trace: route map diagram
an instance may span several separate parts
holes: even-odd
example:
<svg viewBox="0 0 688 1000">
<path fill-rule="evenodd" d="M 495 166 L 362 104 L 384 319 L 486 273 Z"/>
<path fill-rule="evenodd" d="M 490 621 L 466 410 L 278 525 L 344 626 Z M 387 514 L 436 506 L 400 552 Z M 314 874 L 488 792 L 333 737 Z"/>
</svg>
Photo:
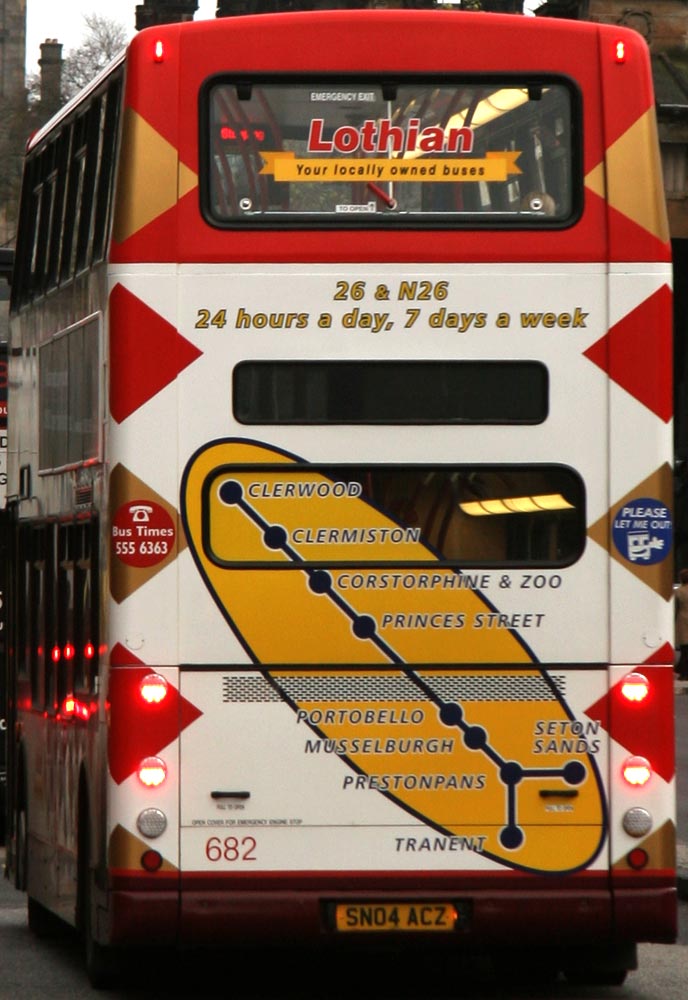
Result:
<svg viewBox="0 0 688 1000">
<path fill-rule="evenodd" d="M 599 853 L 606 837 L 606 809 L 596 755 L 602 738 L 594 721 L 579 719 L 565 698 L 565 680 L 539 667 L 528 645 L 484 595 L 471 587 L 446 587 L 449 572 L 460 578 L 461 570 L 444 565 L 421 537 L 364 498 L 362 489 L 333 481 L 295 457 L 258 442 L 230 439 L 208 443 L 188 463 L 182 486 L 182 517 L 192 555 L 221 612 L 249 655 L 317 740 L 307 744 L 314 751 L 335 752 L 355 773 L 355 788 L 379 791 L 439 834 L 466 838 L 483 857 L 515 869 L 559 874 L 587 867 Z M 441 769 L 428 764 L 430 747 L 443 747 Z M 393 575 L 398 586 L 383 586 L 384 575 Z M 497 627 L 476 627 L 487 615 Z"/>
</svg>

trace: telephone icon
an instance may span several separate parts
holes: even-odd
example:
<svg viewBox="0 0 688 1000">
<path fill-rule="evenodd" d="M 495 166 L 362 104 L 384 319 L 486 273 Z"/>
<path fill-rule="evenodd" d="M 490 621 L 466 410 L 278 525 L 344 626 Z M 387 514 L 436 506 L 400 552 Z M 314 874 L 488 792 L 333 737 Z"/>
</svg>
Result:
<svg viewBox="0 0 688 1000">
<path fill-rule="evenodd" d="M 150 516 L 153 512 L 153 508 L 151 506 L 144 504 L 132 504 L 129 509 L 133 522 L 142 523 L 146 523 L 150 520 Z"/>
</svg>

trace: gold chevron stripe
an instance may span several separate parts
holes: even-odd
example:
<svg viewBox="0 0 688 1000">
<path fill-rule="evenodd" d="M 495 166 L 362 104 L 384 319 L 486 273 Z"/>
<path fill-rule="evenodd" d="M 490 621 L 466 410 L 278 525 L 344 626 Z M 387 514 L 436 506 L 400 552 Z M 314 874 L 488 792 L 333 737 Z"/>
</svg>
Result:
<svg viewBox="0 0 688 1000">
<path fill-rule="evenodd" d="M 664 824 L 643 840 L 634 846 L 644 848 L 649 856 L 648 867 L 656 869 L 673 869 L 675 865 L 676 853 L 676 830 L 674 824 L 671 820 L 667 820 Z M 623 856 L 615 860 L 612 868 L 617 871 L 628 871 L 629 867 L 626 858 L 626 852 Z"/>
<path fill-rule="evenodd" d="M 152 846 L 140 839 L 118 824 L 111 833 L 108 852 L 108 863 L 111 868 L 141 870 L 141 855 Z M 177 867 L 167 860 L 163 860 L 160 870 L 165 872 L 178 871 Z"/>
<path fill-rule="evenodd" d="M 588 189 L 602 197 L 606 196 L 611 206 L 648 231 L 662 242 L 668 242 L 669 235 L 655 112 L 651 107 L 622 135 L 607 149 L 604 162 L 600 163 L 585 176 L 585 184 Z"/>
<path fill-rule="evenodd" d="M 118 182 L 113 236 L 117 242 L 123 242 L 143 227 L 174 206 L 180 198 L 197 186 L 198 178 L 196 173 L 179 161 L 177 149 L 165 139 L 141 115 L 127 107 L 124 118 L 121 161 Z"/>
<path fill-rule="evenodd" d="M 637 565 L 621 557 L 612 541 L 612 526 L 616 511 L 635 497 L 658 497 L 669 509 L 673 509 L 673 478 L 670 466 L 666 463 L 653 473 L 624 496 L 617 499 L 609 511 L 588 528 L 587 535 L 607 551 L 623 567 L 668 601 L 673 596 L 673 560 L 669 557 L 660 562 L 646 566 Z"/>
<path fill-rule="evenodd" d="M 114 514 L 121 505 L 133 500 L 151 501 L 162 506 L 169 515 L 175 527 L 176 543 L 165 558 L 158 563 L 148 567 L 137 567 L 125 564 L 115 557 L 111 559 L 110 578 L 110 588 L 113 599 L 119 604 L 123 601 L 175 559 L 179 553 L 185 549 L 187 544 L 177 510 L 149 486 L 122 465 L 118 463 L 112 471 L 110 478 L 110 509 Z"/>
</svg>

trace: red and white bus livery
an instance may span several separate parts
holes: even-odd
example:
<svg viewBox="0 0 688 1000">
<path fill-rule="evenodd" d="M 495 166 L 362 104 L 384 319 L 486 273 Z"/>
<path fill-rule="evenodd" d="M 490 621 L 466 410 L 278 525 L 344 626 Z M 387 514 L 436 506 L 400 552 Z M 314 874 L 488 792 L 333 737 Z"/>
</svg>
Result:
<svg viewBox="0 0 688 1000">
<path fill-rule="evenodd" d="M 47 908 L 82 928 L 92 978 L 102 979 L 114 950 L 146 943 L 187 946 L 278 940 L 360 942 L 363 937 L 502 953 L 526 946 L 532 961 L 579 978 L 619 982 L 634 964 L 636 943 L 675 938 L 673 701 L 671 267 L 646 43 L 634 32 L 588 23 L 434 10 L 369 10 L 247 16 L 143 30 L 119 60 L 31 140 L 26 165 L 12 305 L 9 468 L 13 543 L 9 865 L 37 924 Z"/>
</svg>

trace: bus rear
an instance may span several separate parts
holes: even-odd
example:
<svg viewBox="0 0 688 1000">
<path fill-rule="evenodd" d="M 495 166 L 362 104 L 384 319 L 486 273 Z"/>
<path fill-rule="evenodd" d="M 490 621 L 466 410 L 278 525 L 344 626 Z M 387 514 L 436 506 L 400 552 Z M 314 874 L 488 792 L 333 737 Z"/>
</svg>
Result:
<svg viewBox="0 0 688 1000">
<path fill-rule="evenodd" d="M 436 10 L 265 15 L 165 27 L 139 33 L 128 54 L 116 207 L 108 273 L 109 352 L 106 649 L 107 811 L 92 818 L 92 856 L 103 841 L 91 937 L 102 946 L 174 941 L 185 946 L 284 940 L 349 945 L 369 940 L 527 954 L 572 975 L 619 981 L 634 964 L 637 941 L 675 939 L 673 719 L 671 273 L 647 50 L 639 35 L 596 25 Z"/>
</svg>

